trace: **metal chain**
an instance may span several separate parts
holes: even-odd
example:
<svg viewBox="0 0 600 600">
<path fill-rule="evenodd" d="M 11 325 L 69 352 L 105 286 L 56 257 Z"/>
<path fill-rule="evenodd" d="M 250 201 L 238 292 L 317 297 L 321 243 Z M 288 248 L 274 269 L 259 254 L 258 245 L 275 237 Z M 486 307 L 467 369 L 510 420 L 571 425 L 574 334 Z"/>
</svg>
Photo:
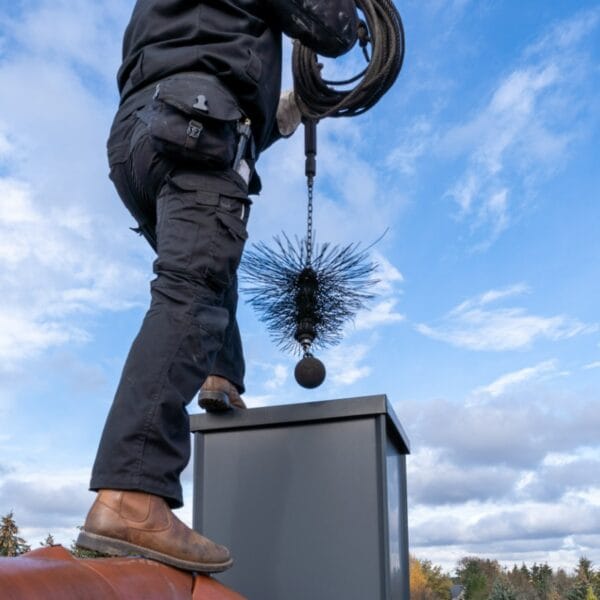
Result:
<svg viewBox="0 0 600 600">
<path fill-rule="evenodd" d="M 310 176 L 307 179 L 308 196 L 307 213 L 307 229 L 306 242 L 307 262 L 307 266 L 310 266 L 312 261 L 313 233 L 313 204 L 314 182 L 314 177 Z"/>
</svg>

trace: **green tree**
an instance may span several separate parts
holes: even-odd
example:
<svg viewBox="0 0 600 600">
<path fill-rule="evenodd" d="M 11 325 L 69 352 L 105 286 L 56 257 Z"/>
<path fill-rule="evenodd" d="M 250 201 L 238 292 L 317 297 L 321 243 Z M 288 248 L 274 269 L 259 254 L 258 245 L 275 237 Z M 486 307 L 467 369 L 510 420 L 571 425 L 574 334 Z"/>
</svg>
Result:
<svg viewBox="0 0 600 600">
<path fill-rule="evenodd" d="M 429 588 L 431 589 L 436 600 L 447 600 L 450 596 L 450 592 L 452 585 L 452 580 L 449 574 L 443 572 L 441 566 L 432 566 L 431 561 L 425 561 L 423 567 L 426 574 Z"/>
<path fill-rule="evenodd" d="M 591 576 L 591 580 L 590 581 L 593 591 L 597 598 L 600 598 L 600 570 L 596 570 Z"/>
<path fill-rule="evenodd" d="M 13 513 L 12 511 L 3 517 L 0 526 L 0 556 L 11 557 L 17 556 L 30 550 L 30 547 L 23 538 L 18 535 L 19 530 L 14 519 Z"/>
<path fill-rule="evenodd" d="M 576 571 L 575 581 L 567 593 L 567 600 L 598 600 L 600 588 L 600 573 L 594 571 L 590 560 L 583 556 L 580 557 Z"/>
<path fill-rule="evenodd" d="M 577 578 L 573 586 L 571 587 L 566 596 L 567 600 L 588 600 L 588 590 L 591 590 L 591 586 L 588 582 L 581 578 Z"/>
<path fill-rule="evenodd" d="M 487 600 L 517 600 L 517 594 L 509 584 L 507 579 L 502 577 L 498 577 L 494 582 L 491 592 Z"/>
<path fill-rule="evenodd" d="M 553 586 L 554 590 L 560 599 L 566 598 L 568 592 L 574 579 L 567 574 L 564 569 L 560 568 L 555 572 L 553 579 Z"/>
<path fill-rule="evenodd" d="M 501 573 L 501 570 L 498 562 L 487 559 L 483 559 L 476 557 L 465 557 L 459 561 L 457 568 L 457 576 L 460 582 L 465 588 L 465 600 L 486 600 L 491 592 L 493 583 Z"/>
<path fill-rule="evenodd" d="M 584 581 L 590 582 L 593 575 L 592 562 L 588 559 L 585 556 L 580 557 L 576 571 L 576 577 Z"/>
<path fill-rule="evenodd" d="M 506 573 L 506 577 L 518 600 L 529 600 L 535 597 L 535 590 L 531 581 L 531 574 L 527 566 L 523 563 L 520 568 L 515 564 L 512 569 Z"/>
<path fill-rule="evenodd" d="M 545 564 L 540 565 L 534 564 L 531 569 L 530 574 L 530 579 L 535 591 L 536 597 L 540 600 L 548 600 L 552 591 L 553 585 L 553 573 L 552 569 L 549 565 Z"/>
<path fill-rule="evenodd" d="M 576 571 L 576 578 L 586 581 L 590 584 L 592 592 L 597 598 L 600 597 L 600 570 L 595 570 L 591 561 L 585 557 L 580 557 Z"/>
</svg>

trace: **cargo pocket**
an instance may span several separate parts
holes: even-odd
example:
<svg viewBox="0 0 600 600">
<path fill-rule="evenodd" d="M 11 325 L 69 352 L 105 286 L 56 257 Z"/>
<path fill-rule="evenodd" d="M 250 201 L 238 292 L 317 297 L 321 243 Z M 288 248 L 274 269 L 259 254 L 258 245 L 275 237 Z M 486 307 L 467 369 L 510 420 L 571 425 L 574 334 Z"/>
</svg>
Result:
<svg viewBox="0 0 600 600">
<path fill-rule="evenodd" d="M 214 239 L 212 254 L 217 268 L 211 275 L 218 284 L 226 288 L 231 284 L 239 266 L 245 243 L 248 237 L 246 225 L 248 220 L 250 205 L 246 197 L 220 194 L 216 215 L 218 234 Z"/>
<path fill-rule="evenodd" d="M 138 113 L 139 118 L 145 121 L 158 151 L 169 157 L 210 169 L 224 169 L 232 165 L 235 156 L 238 134 L 237 130 L 238 124 L 243 115 L 234 97 L 214 78 L 204 75 L 183 74 L 162 81 L 157 85 L 153 101 L 148 107 Z"/>
<path fill-rule="evenodd" d="M 230 285 L 238 268 L 247 234 L 246 227 L 250 202 L 242 192 L 232 192 L 225 194 L 205 189 L 197 189 L 203 185 L 217 186 L 218 180 L 203 178 L 196 173 L 180 172 L 169 176 L 158 197 L 158 259 L 156 265 L 157 272 L 174 271 L 193 281 L 203 281 L 213 289 L 220 292 Z M 219 182 L 223 185 L 232 185 L 227 182 Z"/>
</svg>

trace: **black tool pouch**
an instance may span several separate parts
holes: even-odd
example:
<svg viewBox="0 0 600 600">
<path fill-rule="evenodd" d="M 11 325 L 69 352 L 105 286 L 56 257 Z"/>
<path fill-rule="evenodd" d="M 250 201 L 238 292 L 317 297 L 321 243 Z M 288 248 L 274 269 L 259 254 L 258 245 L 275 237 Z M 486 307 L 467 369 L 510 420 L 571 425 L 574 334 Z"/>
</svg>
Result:
<svg viewBox="0 0 600 600">
<path fill-rule="evenodd" d="M 235 157 L 238 134 L 237 130 L 238 124 L 243 115 L 235 99 L 223 85 L 214 77 L 202 74 L 184 73 L 163 80 L 156 86 L 156 90 L 152 103 L 137 114 L 146 123 L 158 151 L 171 158 L 193 163 L 206 168 L 224 169 L 231 166 Z"/>
</svg>

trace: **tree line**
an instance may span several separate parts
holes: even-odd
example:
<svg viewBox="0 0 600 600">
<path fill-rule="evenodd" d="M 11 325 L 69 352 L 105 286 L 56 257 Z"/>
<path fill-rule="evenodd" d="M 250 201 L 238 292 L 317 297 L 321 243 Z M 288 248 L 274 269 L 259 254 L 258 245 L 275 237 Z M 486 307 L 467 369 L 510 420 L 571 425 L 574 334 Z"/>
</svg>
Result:
<svg viewBox="0 0 600 600">
<path fill-rule="evenodd" d="M 457 564 L 455 577 L 443 572 L 441 567 L 435 566 L 429 561 L 410 557 L 410 600 L 447 600 L 453 597 L 457 600 L 600 600 L 600 569 L 594 569 L 590 560 L 584 557 L 580 557 L 575 573 L 569 574 L 561 568 L 555 570 L 546 563 L 533 565 L 529 568 L 526 564 L 515 565 L 511 568 L 502 567 L 498 561 L 471 556 L 460 559 Z"/>
</svg>

